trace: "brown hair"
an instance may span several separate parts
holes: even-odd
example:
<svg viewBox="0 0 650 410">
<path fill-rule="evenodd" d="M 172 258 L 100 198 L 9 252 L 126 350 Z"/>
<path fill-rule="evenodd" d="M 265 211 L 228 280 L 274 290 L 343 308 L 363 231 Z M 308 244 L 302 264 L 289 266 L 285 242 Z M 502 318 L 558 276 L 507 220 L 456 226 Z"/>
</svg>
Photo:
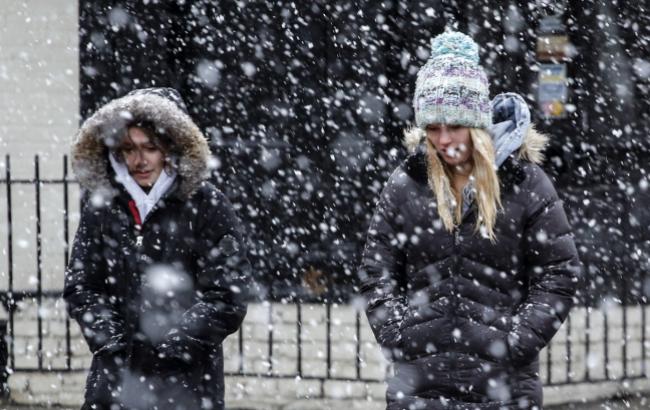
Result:
<svg viewBox="0 0 650 410">
<path fill-rule="evenodd" d="M 129 132 L 130 129 L 136 127 L 142 130 L 149 140 L 156 148 L 162 152 L 166 160 L 165 168 L 169 170 L 167 167 L 175 167 L 176 163 L 176 159 L 179 156 L 175 146 L 172 142 L 168 135 L 164 133 L 164 130 L 158 130 L 152 122 L 144 121 L 137 122 L 132 122 L 127 124 L 124 129 L 124 133 L 120 142 L 111 148 L 111 152 L 117 161 L 124 162 L 124 155 L 123 155 L 121 142 L 125 137 L 130 139 Z"/>
</svg>

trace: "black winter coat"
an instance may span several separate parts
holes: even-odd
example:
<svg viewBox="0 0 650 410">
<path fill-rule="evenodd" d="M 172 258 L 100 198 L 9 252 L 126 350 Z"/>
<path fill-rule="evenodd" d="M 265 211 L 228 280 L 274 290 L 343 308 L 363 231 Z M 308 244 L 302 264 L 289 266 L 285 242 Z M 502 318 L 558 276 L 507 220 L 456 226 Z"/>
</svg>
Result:
<svg viewBox="0 0 650 410">
<path fill-rule="evenodd" d="M 383 191 L 370 227 L 361 269 L 362 292 L 367 300 L 367 314 L 377 340 L 394 363 L 395 375 L 389 382 L 387 394 L 388 409 L 527 409 L 542 405 L 542 388 L 538 373 L 538 352 L 547 345 L 568 314 L 576 288 L 579 269 L 576 250 L 562 205 L 550 180 L 538 165 L 509 157 L 499 170 L 503 211 L 498 214 L 495 230 L 497 239 L 495 243 L 475 231 L 477 212 L 475 206 L 468 212 L 453 234 L 447 231 L 438 216 L 435 198 L 427 182 L 426 155 L 421 148 L 393 173 Z"/>
<path fill-rule="evenodd" d="M 64 295 L 70 316 L 78 322 L 93 356 L 86 387 L 84 409 L 223 409 L 224 383 L 222 341 L 238 329 L 246 313 L 247 290 L 250 285 L 250 268 L 240 224 L 230 203 L 222 193 L 205 180 L 208 168 L 209 152 L 206 139 L 188 116 L 178 94 L 171 89 L 150 89 L 138 91 L 107 104 L 83 124 L 73 147 L 73 168 L 86 194 L 65 280 Z M 131 206 L 131 197 L 123 186 L 115 181 L 114 172 L 109 164 L 107 145 L 115 135 L 125 131 L 127 118 L 152 123 L 169 138 L 176 156 L 177 178 L 138 226 Z"/>
<path fill-rule="evenodd" d="M 226 336 L 237 330 L 246 313 L 245 293 L 249 268 L 241 233 L 231 205 L 215 187 L 206 182 L 188 201 L 172 194 L 166 196 L 149 215 L 141 229 L 137 228 L 128 206 L 129 197 L 124 191 L 106 207 L 96 208 L 88 201 L 84 205 L 66 278 L 64 295 L 70 314 L 79 324 L 93 354 L 92 364 L 86 387 L 86 407 L 92 404 L 108 409 L 111 403 L 120 403 L 126 408 L 151 409 L 155 407 L 175 409 L 199 409 L 202 401 L 212 403 L 212 408 L 223 408 L 224 389 L 222 343 Z M 155 294 L 144 278 L 157 264 L 181 273 L 174 297 Z M 156 356 L 165 353 L 165 359 Z"/>
</svg>

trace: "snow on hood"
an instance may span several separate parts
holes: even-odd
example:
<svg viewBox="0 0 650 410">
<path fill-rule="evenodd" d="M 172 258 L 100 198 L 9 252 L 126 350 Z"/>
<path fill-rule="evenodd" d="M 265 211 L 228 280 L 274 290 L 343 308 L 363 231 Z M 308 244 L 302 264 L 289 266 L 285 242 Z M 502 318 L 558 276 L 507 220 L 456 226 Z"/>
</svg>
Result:
<svg viewBox="0 0 650 410">
<path fill-rule="evenodd" d="M 121 136 L 127 124 L 132 121 L 153 123 L 156 128 L 164 129 L 178 149 L 179 156 L 176 170 L 180 178 L 178 193 L 183 197 L 189 197 L 208 176 L 210 152 L 206 138 L 189 116 L 175 103 L 169 99 L 155 93 L 133 93 L 112 101 L 102 107 L 83 123 L 75 137 L 71 149 L 72 167 L 81 187 L 94 193 L 109 195 L 112 191 L 109 173 L 109 163 L 107 146 L 116 143 L 116 136 Z"/>
<path fill-rule="evenodd" d="M 526 102 L 521 96 L 515 93 L 504 93 L 496 96 L 491 102 L 491 107 L 493 115 L 493 124 L 487 129 L 493 140 L 495 148 L 495 161 L 498 167 L 513 153 L 518 153 L 518 158 L 525 159 L 534 163 L 541 163 L 544 159 L 543 152 L 548 142 L 548 137 L 535 130 L 531 123 L 530 111 Z M 417 148 L 422 142 L 426 134 L 422 129 L 415 127 L 405 132 L 404 139 L 404 144 L 410 152 L 415 152 Z"/>
</svg>

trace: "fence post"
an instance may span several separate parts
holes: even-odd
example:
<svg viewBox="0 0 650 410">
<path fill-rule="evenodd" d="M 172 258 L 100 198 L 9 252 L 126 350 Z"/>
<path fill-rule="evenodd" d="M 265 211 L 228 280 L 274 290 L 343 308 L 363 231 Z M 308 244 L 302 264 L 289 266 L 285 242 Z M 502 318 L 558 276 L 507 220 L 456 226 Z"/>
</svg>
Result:
<svg viewBox="0 0 650 410">
<path fill-rule="evenodd" d="M 14 349 L 15 345 L 14 330 L 14 315 L 15 301 L 13 293 L 13 236 L 12 199 L 12 181 L 10 157 L 7 153 L 5 163 L 6 193 L 7 215 L 7 250 L 8 288 L 6 296 L 6 304 L 5 306 L 8 311 L 9 317 L 9 338 L 11 345 L 8 361 L 11 369 L 15 369 L 15 358 Z M 8 339 L 2 338 L 6 341 Z"/>
<path fill-rule="evenodd" d="M 34 172 L 35 202 L 36 226 L 36 256 L 37 288 L 36 292 L 37 306 L 37 321 L 38 343 L 37 357 L 38 359 L 38 369 L 43 370 L 43 329 L 42 306 L 43 301 L 42 282 L 42 248 L 41 193 L 40 162 L 39 155 L 35 155 L 34 160 Z"/>
<path fill-rule="evenodd" d="M 7 320 L 0 320 L 0 398 L 4 399 L 8 398 L 10 393 L 8 384 L 9 368 L 9 353 L 7 343 Z"/>
</svg>

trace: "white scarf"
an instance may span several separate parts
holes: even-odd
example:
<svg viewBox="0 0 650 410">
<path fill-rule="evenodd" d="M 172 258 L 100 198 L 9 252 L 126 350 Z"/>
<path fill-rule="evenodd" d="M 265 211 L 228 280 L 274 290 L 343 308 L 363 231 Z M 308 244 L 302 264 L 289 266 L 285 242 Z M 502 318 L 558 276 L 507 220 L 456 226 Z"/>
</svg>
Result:
<svg viewBox="0 0 650 410">
<path fill-rule="evenodd" d="M 166 193 L 173 183 L 177 175 L 173 170 L 170 175 L 164 168 L 148 194 L 143 190 L 133 178 L 130 174 L 127 167 L 123 164 L 117 161 L 112 154 L 109 154 L 109 159 L 112 167 L 116 175 L 116 181 L 122 184 L 135 202 L 137 208 L 139 212 L 142 223 L 144 223 L 147 215 L 165 193 Z"/>
</svg>

